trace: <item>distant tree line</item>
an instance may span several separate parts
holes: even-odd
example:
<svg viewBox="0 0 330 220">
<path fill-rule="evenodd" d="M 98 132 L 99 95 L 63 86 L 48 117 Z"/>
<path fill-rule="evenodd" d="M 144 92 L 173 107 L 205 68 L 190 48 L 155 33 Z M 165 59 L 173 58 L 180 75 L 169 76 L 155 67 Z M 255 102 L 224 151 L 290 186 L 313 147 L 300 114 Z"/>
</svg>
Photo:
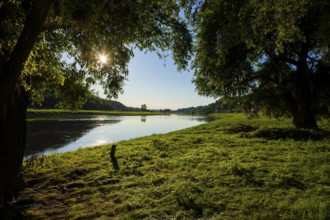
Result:
<svg viewBox="0 0 330 220">
<path fill-rule="evenodd" d="M 205 106 L 201 106 L 185 108 L 178 109 L 177 112 L 185 113 L 198 114 L 205 114 L 218 113 L 235 112 L 239 111 L 239 109 L 235 104 L 231 103 L 226 103 L 220 100 Z"/>
<path fill-rule="evenodd" d="M 170 109 L 160 109 L 159 112 L 169 113 L 173 111 Z"/>
<path fill-rule="evenodd" d="M 121 103 L 116 101 L 108 100 L 101 98 L 95 95 L 91 95 L 86 102 L 82 105 L 82 109 L 87 110 L 126 110 L 127 108 L 126 106 Z M 46 94 L 44 101 L 39 104 L 34 103 L 30 103 L 29 107 L 32 108 L 47 109 L 60 108 L 60 100 L 53 95 L 52 94 L 48 94 L 47 96 Z"/>
</svg>

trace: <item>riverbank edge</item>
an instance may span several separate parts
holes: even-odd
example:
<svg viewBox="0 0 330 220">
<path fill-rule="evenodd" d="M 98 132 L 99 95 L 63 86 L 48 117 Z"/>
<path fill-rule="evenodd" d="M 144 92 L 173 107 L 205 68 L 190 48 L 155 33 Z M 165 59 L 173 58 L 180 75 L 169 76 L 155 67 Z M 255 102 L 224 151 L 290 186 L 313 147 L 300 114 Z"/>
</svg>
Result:
<svg viewBox="0 0 330 220">
<path fill-rule="evenodd" d="M 28 161 L 24 164 L 26 182 L 30 186 L 15 200 L 24 214 L 33 219 L 81 219 L 105 219 L 109 218 L 124 219 L 219 219 L 326 219 L 330 217 L 329 208 L 330 182 L 329 167 L 330 156 L 329 123 L 321 124 L 323 131 L 297 130 L 292 127 L 290 118 L 282 121 L 262 117 L 250 120 L 241 114 L 217 114 L 217 120 L 194 127 L 159 135 L 154 135 L 118 142 L 114 160 L 110 160 L 111 145 L 81 149 L 73 152 L 49 155 Z M 23 201 L 30 201 L 26 205 Z"/>
<path fill-rule="evenodd" d="M 27 119 L 28 121 L 37 120 L 57 120 L 63 118 L 76 118 L 80 116 L 97 115 L 109 115 L 130 116 L 142 116 L 157 115 L 161 115 L 166 114 L 161 112 L 143 111 L 124 111 L 92 110 L 78 110 L 76 111 L 60 109 L 35 109 L 29 108 L 27 111 Z"/>
</svg>

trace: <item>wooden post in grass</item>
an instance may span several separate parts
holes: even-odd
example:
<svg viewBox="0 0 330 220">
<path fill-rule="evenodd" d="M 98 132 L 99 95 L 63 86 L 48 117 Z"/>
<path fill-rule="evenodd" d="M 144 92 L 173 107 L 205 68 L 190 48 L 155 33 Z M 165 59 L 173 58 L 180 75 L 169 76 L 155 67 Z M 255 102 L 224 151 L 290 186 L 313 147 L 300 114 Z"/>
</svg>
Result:
<svg viewBox="0 0 330 220">
<path fill-rule="evenodd" d="M 117 145 L 113 144 L 111 148 L 111 150 L 110 155 L 111 159 L 115 158 L 115 153 Z"/>
<path fill-rule="evenodd" d="M 115 156 L 115 153 L 117 145 L 115 144 L 113 144 L 111 148 L 110 155 L 111 161 L 113 166 L 116 171 L 120 170 L 119 169 L 118 161 L 117 160 Z"/>
</svg>

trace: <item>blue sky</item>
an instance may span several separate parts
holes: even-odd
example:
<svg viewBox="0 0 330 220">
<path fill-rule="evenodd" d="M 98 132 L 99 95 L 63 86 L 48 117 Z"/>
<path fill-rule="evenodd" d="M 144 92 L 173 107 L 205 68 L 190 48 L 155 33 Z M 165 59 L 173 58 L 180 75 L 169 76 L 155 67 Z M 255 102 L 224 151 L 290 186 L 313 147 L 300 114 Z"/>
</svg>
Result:
<svg viewBox="0 0 330 220">
<path fill-rule="evenodd" d="M 141 107 L 141 104 L 146 104 L 149 109 L 163 109 L 168 108 L 174 110 L 180 108 L 210 104 L 215 101 L 213 98 L 208 98 L 200 96 L 198 94 L 195 90 L 195 85 L 191 82 L 193 77 L 193 72 L 183 71 L 179 73 L 174 63 L 170 56 L 165 59 L 159 59 L 155 53 L 145 53 L 135 49 L 134 57 L 129 64 L 129 70 L 128 81 L 125 82 L 124 93 L 118 97 L 117 101 L 119 101 L 127 106 L 134 107 Z M 98 95 L 102 96 L 102 91 L 100 91 Z"/>
</svg>

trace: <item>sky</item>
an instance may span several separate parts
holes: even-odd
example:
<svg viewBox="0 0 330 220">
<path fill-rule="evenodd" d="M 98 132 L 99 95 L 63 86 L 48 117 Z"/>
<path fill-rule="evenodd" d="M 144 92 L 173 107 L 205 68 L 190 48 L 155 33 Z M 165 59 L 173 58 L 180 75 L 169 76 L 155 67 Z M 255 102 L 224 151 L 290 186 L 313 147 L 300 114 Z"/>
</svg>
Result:
<svg viewBox="0 0 330 220">
<path fill-rule="evenodd" d="M 159 59 L 156 53 L 147 53 L 136 50 L 134 52 L 134 56 L 129 64 L 129 70 L 128 81 L 125 82 L 124 93 L 119 96 L 117 100 L 126 106 L 140 108 L 142 104 L 146 104 L 148 109 L 170 109 L 174 110 L 181 108 L 204 105 L 207 105 L 214 102 L 216 99 L 199 96 L 192 81 L 193 75 L 193 71 L 178 71 L 171 57 L 167 57 L 166 59 Z M 94 87 L 101 97 L 104 97 L 100 87 Z"/>
</svg>

